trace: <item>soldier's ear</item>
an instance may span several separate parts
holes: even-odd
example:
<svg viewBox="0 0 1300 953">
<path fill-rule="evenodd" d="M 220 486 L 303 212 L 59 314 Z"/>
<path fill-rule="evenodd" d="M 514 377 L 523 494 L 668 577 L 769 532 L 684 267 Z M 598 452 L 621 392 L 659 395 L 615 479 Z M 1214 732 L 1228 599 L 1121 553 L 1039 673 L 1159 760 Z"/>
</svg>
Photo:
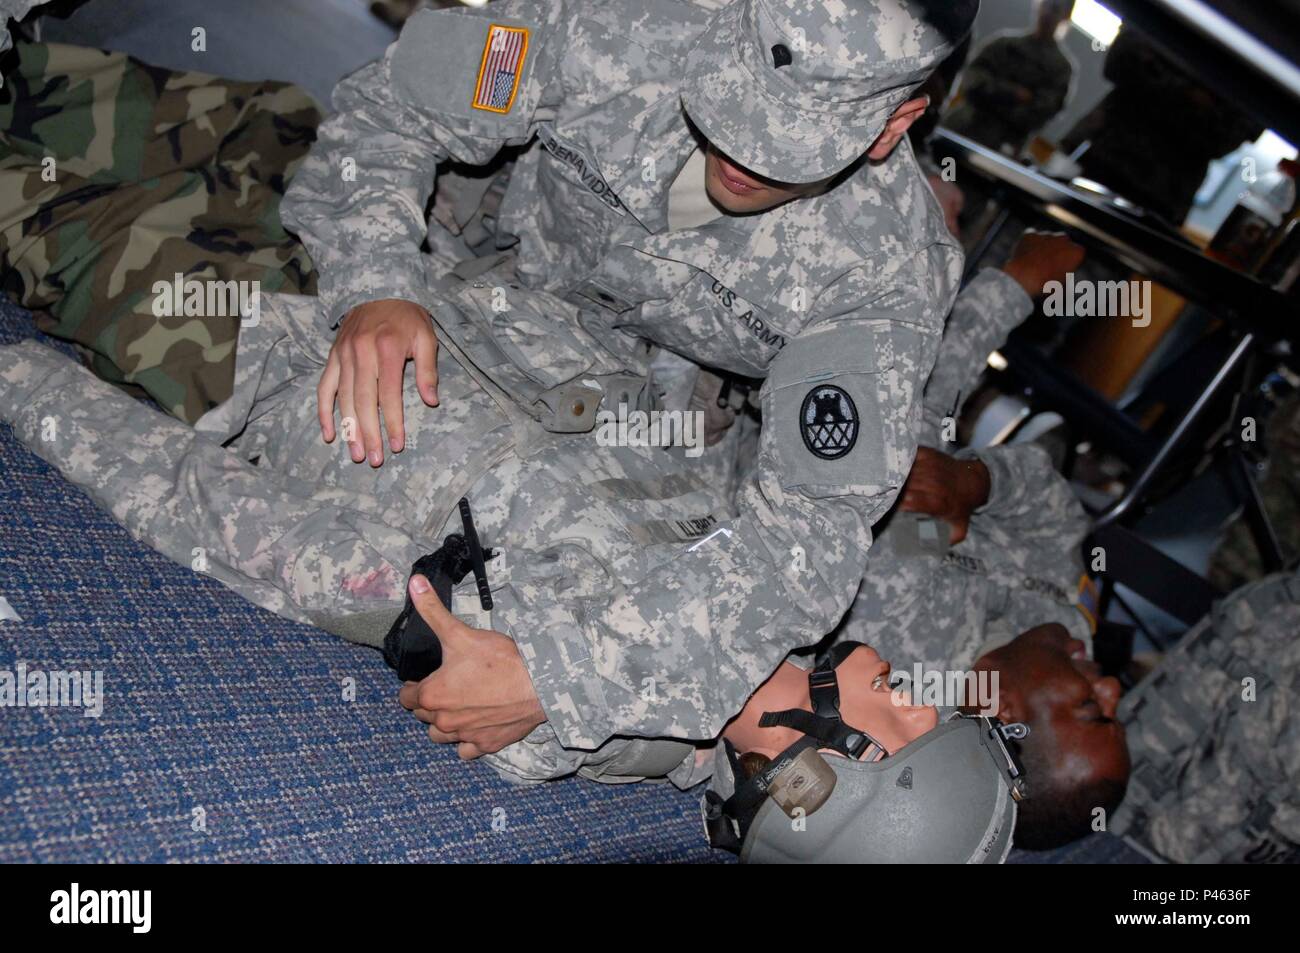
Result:
<svg viewBox="0 0 1300 953">
<path fill-rule="evenodd" d="M 888 121 L 884 130 L 868 152 L 868 158 L 875 161 L 886 159 L 913 124 L 925 114 L 930 102 L 929 96 L 919 96 L 900 105 Z"/>
</svg>

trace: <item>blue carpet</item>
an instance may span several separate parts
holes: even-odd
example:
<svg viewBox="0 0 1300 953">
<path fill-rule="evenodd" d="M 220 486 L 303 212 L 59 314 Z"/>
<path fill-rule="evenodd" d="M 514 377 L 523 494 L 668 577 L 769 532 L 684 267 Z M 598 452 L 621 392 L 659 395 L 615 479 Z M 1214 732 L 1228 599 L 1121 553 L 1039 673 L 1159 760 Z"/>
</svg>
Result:
<svg viewBox="0 0 1300 953">
<path fill-rule="evenodd" d="M 607 786 L 574 779 L 524 789 L 502 782 L 487 767 L 461 764 L 450 748 L 429 744 L 423 729 L 395 701 L 397 682 L 378 654 L 259 610 L 203 575 L 181 568 L 136 542 L 78 490 L 17 442 L 7 424 L 0 424 L 0 591 L 24 621 L 0 621 L 0 670 L 102 671 L 106 701 L 99 719 L 72 708 L 0 708 L 0 862 L 188 861 L 703 862 L 727 859 L 706 847 L 697 813 L 697 796 L 659 784 Z M 1100 835 L 1054 853 L 1013 852 L 1012 862 L 1131 862 L 1139 857 L 1114 838 Z M 39 335 L 26 312 L 0 298 L 0 344 Z M 355 685 L 355 701 L 343 699 L 347 679 Z"/>
</svg>

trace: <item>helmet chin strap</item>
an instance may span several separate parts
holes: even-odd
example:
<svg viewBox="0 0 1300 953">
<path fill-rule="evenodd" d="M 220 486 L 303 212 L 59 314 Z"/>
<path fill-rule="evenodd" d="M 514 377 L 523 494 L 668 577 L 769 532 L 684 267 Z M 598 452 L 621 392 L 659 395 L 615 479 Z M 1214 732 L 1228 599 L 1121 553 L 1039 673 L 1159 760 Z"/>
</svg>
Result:
<svg viewBox="0 0 1300 953">
<path fill-rule="evenodd" d="M 764 713 L 759 720 L 759 727 L 784 727 L 796 730 L 821 742 L 820 747 L 829 748 L 844 756 L 857 760 L 876 760 L 889 754 L 885 747 L 864 730 L 855 728 L 844 722 L 840 710 L 840 697 L 836 669 L 861 643 L 845 642 L 834 646 L 819 659 L 816 666 L 809 672 L 809 688 L 813 711 L 794 709 Z"/>
<path fill-rule="evenodd" d="M 828 748 L 851 759 L 874 760 L 889 756 L 883 745 L 866 732 L 848 725 L 842 720 L 836 668 L 862 643 L 844 642 L 834 646 L 820 657 L 809 675 L 810 696 L 814 711 L 795 709 L 764 713 L 759 720 L 759 727 L 786 727 L 802 732 L 803 736 L 774 757 L 766 768 L 751 778 L 745 778 L 738 754 L 730 741 L 723 739 L 734 777 L 734 793 L 725 800 L 711 790 L 706 792 L 706 830 L 712 846 L 739 853 L 748 829 L 776 779 L 807 749 Z"/>
</svg>

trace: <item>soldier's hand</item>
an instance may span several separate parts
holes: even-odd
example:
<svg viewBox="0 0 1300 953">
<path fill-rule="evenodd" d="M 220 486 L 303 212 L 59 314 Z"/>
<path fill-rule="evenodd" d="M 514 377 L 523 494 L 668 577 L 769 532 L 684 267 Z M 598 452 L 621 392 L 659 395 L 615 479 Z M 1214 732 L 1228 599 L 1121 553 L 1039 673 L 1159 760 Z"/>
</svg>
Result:
<svg viewBox="0 0 1300 953">
<path fill-rule="evenodd" d="M 353 462 L 359 463 L 367 459 L 374 468 L 380 466 L 384 460 L 380 416 L 381 409 L 391 451 L 399 452 L 405 444 L 402 398 L 402 380 L 407 359 L 414 360 L 419 395 L 429 407 L 438 405 L 436 360 L 438 343 L 428 313 L 418 305 L 405 300 L 387 299 L 361 305 L 349 312 L 340 327 L 318 386 L 318 415 L 323 438 L 328 443 L 335 439 L 334 410 L 336 399 L 341 420 L 345 421 L 344 430 Z"/>
<path fill-rule="evenodd" d="M 442 666 L 421 682 L 407 682 L 400 691 L 399 702 L 429 727 L 429 737 L 437 743 L 457 743 L 459 757 L 468 760 L 499 750 L 524 738 L 547 719 L 513 639 L 492 630 L 473 629 L 450 614 L 424 576 L 414 575 L 409 590 L 415 608 L 439 638 L 442 648 Z"/>
<path fill-rule="evenodd" d="M 1043 294 L 1046 284 L 1055 281 L 1064 281 L 1067 275 L 1081 265 L 1086 255 L 1085 249 L 1061 233 L 1046 233 L 1030 229 L 1024 233 L 1013 252 L 1010 261 L 1001 269 L 1019 283 L 1031 298 Z"/>
<path fill-rule="evenodd" d="M 972 513 L 988 501 L 991 485 L 987 468 L 979 460 L 961 460 L 939 451 L 920 446 L 900 498 L 900 510 L 921 513 L 945 520 L 951 527 L 950 542 L 955 545 L 965 539 Z"/>
</svg>

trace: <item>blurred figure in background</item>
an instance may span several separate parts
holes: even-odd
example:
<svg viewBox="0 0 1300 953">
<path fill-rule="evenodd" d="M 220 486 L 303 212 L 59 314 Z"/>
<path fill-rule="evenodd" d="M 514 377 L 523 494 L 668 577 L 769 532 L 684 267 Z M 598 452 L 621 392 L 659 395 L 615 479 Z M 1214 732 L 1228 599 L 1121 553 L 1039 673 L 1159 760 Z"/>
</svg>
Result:
<svg viewBox="0 0 1300 953">
<path fill-rule="evenodd" d="M 987 147 L 1013 155 L 1020 155 L 1030 137 L 1060 112 L 1069 97 L 1075 67 L 1059 39 L 1073 12 L 1074 0 L 1039 0 L 1035 27 L 1027 33 L 995 36 L 975 57 L 964 76 L 956 105 L 943 120 L 944 126 Z"/>
<path fill-rule="evenodd" d="M 1247 140 L 1254 140 L 1264 132 L 1264 126 L 1243 114 L 1240 108 L 1221 99 L 1159 53 L 1144 37 L 1127 27 L 1121 31 L 1106 57 L 1105 76 L 1115 87 L 1098 106 L 1075 126 L 1065 139 L 1064 150 L 1072 154 L 1089 144 L 1079 159 L 1083 173 L 1178 227 L 1186 219 L 1211 161 L 1227 154 Z"/>
</svg>

